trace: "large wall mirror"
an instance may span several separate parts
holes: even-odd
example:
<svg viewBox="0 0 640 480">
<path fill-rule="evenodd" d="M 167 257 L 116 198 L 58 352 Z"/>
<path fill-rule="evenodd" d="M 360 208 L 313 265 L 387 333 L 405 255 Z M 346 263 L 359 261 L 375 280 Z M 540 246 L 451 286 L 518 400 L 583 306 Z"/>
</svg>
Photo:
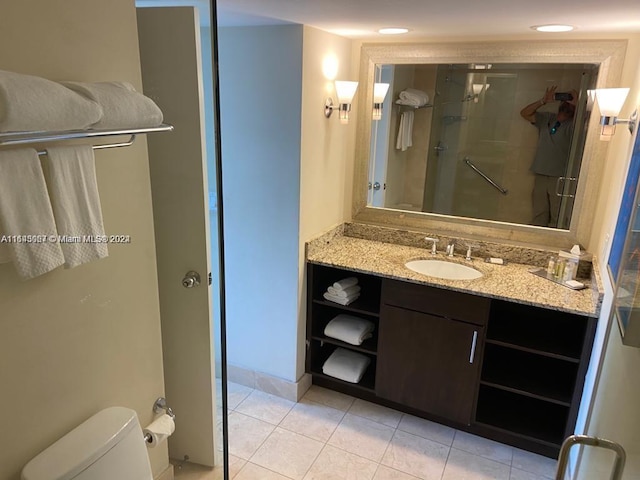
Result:
<svg viewBox="0 0 640 480">
<path fill-rule="evenodd" d="M 356 162 L 354 181 L 354 220 L 360 222 L 530 243 L 553 247 L 588 241 L 589 225 L 587 218 L 595 207 L 606 142 L 600 142 L 597 130 L 598 115 L 590 115 L 592 106 L 587 91 L 596 87 L 617 86 L 626 45 L 625 41 L 588 41 L 584 42 L 539 42 L 427 44 L 364 44 L 361 51 L 360 84 L 363 88 L 358 111 Z M 553 124 L 545 128 L 551 141 L 562 145 L 561 171 L 554 173 L 551 217 L 545 220 L 535 219 L 532 196 L 536 176 L 530 169 L 538 151 L 539 129 L 521 117 L 520 110 L 542 98 L 547 87 L 557 86 L 557 92 L 575 91 L 577 96 L 572 118 L 559 129 L 554 127 L 561 100 L 538 107 L 538 113 L 548 112 Z M 379 120 L 372 120 L 373 91 L 374 83 L 390 84 Z"/>
</svg>

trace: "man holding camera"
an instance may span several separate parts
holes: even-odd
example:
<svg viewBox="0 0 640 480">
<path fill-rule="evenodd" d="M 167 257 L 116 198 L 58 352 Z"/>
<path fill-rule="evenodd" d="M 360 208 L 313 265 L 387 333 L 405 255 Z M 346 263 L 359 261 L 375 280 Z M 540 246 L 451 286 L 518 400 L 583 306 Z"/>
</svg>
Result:
<svg viewBox="0 0 640 480">
<path fill-rule="evenodd" d="M 558 178 L 565 175 L 573 130 L 573 121 L 578 94 L 576 90 L 565 93 L 556 93 L 557 85 L 546 88 L 543 98 L 532 103 L 523 108 L 520 113 L 522 117 L 532 123 L 539 131 L 536 155 L 530 169 L 535 175 L 534 187 L 532 192 L 533 212 L 532 225 L 557 228 L 561 197 L 556 194 L 556 186 Z M 555 101 L 561 101 L 557 113 L 549 112 L 541 112 L 537 110 L 546 104 Z"/>
</svg>

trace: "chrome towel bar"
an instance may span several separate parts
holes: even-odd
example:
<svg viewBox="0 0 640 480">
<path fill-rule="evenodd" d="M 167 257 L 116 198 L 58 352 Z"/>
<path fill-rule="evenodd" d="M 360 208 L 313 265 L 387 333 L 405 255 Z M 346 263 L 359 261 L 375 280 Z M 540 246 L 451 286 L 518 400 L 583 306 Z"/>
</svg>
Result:
<svg viewBox="0 0 640 480">
<path fill-rule="evenodd" d="M 468 157 L 464 157 L 464 162 L 477 173 L 501 193 L 504 195 L 508 195 L 508 191 L 499 185 L 487 175 L 478 168 Z"/>
</svg>

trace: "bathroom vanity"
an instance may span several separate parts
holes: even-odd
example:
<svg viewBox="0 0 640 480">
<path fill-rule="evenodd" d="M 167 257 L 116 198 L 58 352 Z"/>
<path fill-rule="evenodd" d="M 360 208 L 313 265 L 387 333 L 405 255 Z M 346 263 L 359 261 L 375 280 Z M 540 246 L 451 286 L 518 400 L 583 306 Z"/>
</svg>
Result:
<svg viewBox="0 0 640 480">
<path fill-rule="evenodd" d="M 307 347 L 306 368 L 313 378 L 313 383 L 547 456 L 556 457 L 563 439 L 573 433 L 592 346 L 601 295 L 595 288 L 575 291 L 529 273 L 530 265 L 510 263 L 504 266 L 487 264 L 477 259 L 465 261 L 463 256 L 450 259 L 441 254 L 433 258 L 427 249 L 338 236 L 307 252 Z M 358 385 L 322 374 L 323 361 L 339 346 L 370 356 L 370 365 Z M 437 279 L 410 271 L 404 265 L 406 260 L 435 258 L 468 264 L 483 272 L 483 278 L 467 281 Z M 324 336 L 326 323 L 342 312 L 375 322 L 374 336 L 355 346 Z M 345 306 L 325 300 L 322 294 L 332 283 L 349 276 L 357 276 L 361 290 L 359 299 Z"/>
</svg>

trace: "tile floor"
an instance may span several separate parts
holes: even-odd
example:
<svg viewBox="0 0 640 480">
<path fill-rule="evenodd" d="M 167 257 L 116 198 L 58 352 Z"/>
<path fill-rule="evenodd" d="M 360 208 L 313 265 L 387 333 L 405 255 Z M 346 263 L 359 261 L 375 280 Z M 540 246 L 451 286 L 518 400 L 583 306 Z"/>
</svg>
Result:
<svg viewBox="0 0 640 480">
<path fill-rule="evenodd" d="M 326 389 L 314 386 L 296 403 L 237 384 L 229 384 L 229 441 L 231 478 L 235 480 L 471 480 L 538 480 L 555 478 L 555 461 L 538 455 L 479 437 Z M 217 480 L 222 478 L 221 469 L 207 469 L 188 464 L 176 470 L 176 480 Z"/>
</svg>

